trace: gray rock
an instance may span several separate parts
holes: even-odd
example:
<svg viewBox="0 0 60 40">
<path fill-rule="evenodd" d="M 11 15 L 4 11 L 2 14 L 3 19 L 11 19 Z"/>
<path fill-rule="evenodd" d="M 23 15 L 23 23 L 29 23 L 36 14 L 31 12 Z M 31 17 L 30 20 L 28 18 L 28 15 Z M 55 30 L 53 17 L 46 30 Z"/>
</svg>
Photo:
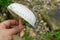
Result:
<svg viewBox="0 0 60 40">
<path fill-rule="evenodd" d="M 52 29 L 56 30 L 60 29 L 60 9 L 55 9 L 51 11 L 47 14 L 52 25 Z"/>
</svg>

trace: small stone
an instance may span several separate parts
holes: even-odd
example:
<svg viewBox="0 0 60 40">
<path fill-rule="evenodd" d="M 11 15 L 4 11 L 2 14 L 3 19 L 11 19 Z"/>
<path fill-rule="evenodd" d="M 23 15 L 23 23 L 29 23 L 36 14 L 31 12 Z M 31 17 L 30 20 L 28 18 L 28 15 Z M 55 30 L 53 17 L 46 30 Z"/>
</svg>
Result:
<svg viewBox="0 0 60 40">
<path fill-rule="evenodd" d="M 38 26 L 39 30 L 41 27 L 42 26 Z"/>
<path fill-rule="evenodd" d="M 41 34 L 44 32 L 40 31 L 40 35 Z"/>
<path fill-rule="evenodd" d="M 3 16 L 6 16 L 6 13 L 3 13 Z"/>
<path fill-rule="evenodd" d="M 40 23 L 43 23 L 45 21 L 41 20 Z"/>
<path fill-rule="evenodd" d="M 32 30 L 34 29 L 30 29 L 29 34 L 30 36 L 34 38 L 35 37 L 38 35 Z"/>
<path fill-rule="evenodd" d="M 47 23 L 45 21 L 43 25 L 47 25 Z"/>
</svg>

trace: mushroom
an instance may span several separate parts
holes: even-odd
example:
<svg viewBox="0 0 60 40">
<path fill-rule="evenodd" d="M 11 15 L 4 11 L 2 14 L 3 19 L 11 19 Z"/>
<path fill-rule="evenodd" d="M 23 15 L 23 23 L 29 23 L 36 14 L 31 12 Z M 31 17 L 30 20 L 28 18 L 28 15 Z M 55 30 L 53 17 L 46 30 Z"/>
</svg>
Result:
<svg viewBox="0 0 60 40">
<path fill-rule="evenodd" d="M 14 3 L 10 4 L 7 8 L 10 13 L 15 16 L 17 16 L 17 17 L 19 20 L 21 24 L 21 18 L 27 22 L 34 27 L 35 21 L 36 23 L 36 18 L 32 11 L 30 10 L 24 5 L 17 3 Z"/>
</svg>

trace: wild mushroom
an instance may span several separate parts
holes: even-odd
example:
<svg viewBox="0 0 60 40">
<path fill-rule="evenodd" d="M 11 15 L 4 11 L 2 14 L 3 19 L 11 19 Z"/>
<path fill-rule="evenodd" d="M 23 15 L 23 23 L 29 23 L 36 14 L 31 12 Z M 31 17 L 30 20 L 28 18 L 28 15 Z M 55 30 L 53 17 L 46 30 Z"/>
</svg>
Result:
<svg viewBox="0 0 60 40">
<path fill-rule="evenodd" d="M 19 25 L 23 24 L 22 23 L 22 19 L 29 23 L 34 29 L 34 25 L 36 21 L 36 18 L 31 10 L 30 10 L 25 6 L 21 4 L 15 3 L 11 3 L 13 4 L 10 4 L 7 8 L 10 13 L 17 19 L 19 20 Z M 20 38 L 21 36 L 22 35 L 25 33 L 21 34 L 20 32 Z M 23 31 L 22 30 L 22 32 L 23 32 Z M 18 37 L 17 36 L 17 38 L 18 38 Z M 15 38 L 14 37 L 14 39 L 15 39 Z"/>
<path fill-rule="evenodd" d="M 25 6 L 21 4 L 15 3 L 11 3 L 13 4 L 10 4 L 7 8 L 9 12 L 13 15 L 17 16 L 17 17 L 20 21 L 21 23 L 21 19 L 20 18 L 24 19 L 24 20 L 33 26 L 34 26 L 35 22 L 36 22 L 36 18 L 32 11 L 30 10 Z"/>
</svg>

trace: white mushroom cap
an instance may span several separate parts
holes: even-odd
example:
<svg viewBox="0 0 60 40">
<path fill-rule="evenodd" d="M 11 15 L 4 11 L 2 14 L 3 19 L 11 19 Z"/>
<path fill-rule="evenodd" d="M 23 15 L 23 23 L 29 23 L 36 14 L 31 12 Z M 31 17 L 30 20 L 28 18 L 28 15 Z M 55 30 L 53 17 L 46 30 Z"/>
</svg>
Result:
<svg viewBox="0 0 60 40">
<path fill-rule="evenodd" d="M 10 4 L 7 8 L 10 13 L 12 13 L 10 11 L 14 12 L 15 14 L 22 18 L 26 21 L 33 26 L 34 26 L 35 22 L 36 22 L 36 18 L 31 10 L 30 10 L 25 6 L 21 4 L 15 3 L 11 3 L 13 4 Z"/>
</svg>

